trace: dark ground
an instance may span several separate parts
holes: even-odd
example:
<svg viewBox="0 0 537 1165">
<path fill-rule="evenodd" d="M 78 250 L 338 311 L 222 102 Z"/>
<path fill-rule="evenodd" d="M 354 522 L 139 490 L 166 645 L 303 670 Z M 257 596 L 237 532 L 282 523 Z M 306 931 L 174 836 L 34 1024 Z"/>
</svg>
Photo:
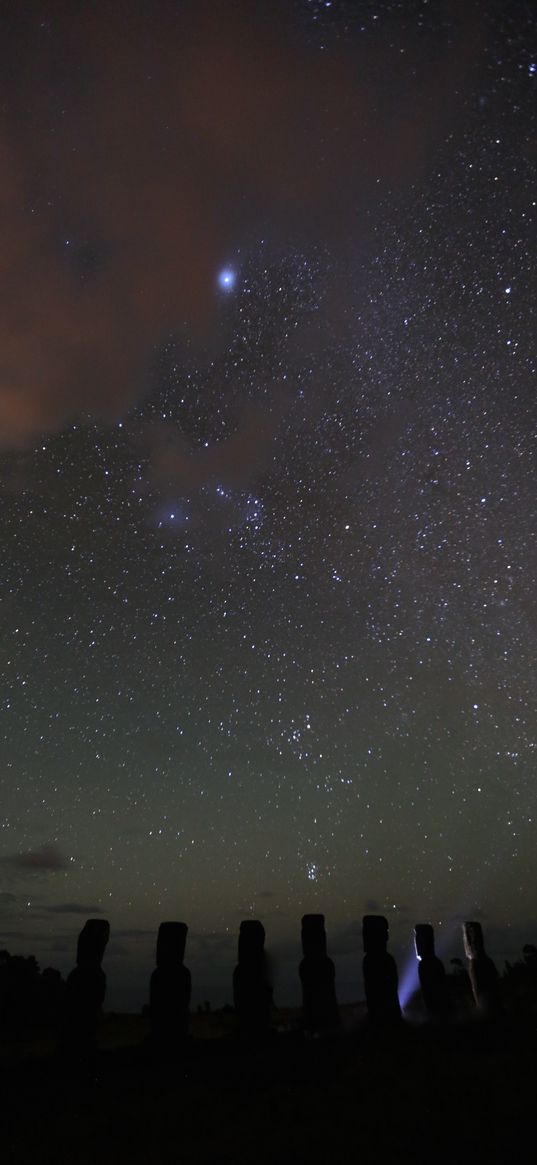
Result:
<svg viewBox="0 0 537 1165">
<path fill-rule="evenodd" d="M 375 1163 L 410 1161 L 511 1163 L 535 1158 L 537 1096 L 535 1063 L 537 1034 L 536 1021 L 496 1024 L 465 1023 L 437 1034 L 424 1026 L 404 1024 L 394 1037 L 365 1036 L 363 1026 L 335 1042 L 302 1039 L 299 1033 L 279 1032 L 268 1046 L 248 1051 L 228 1037 L 194 1040 L 181 1060 L 169 1067 L 153 1063 L 146 1043 L 135 1043 L 141 1022 L 112 1017 L 107 1021 L 95 1070 L 82 1076 L 47 1053 L 45 1044 L 4 1049 L 1 1064 L 2 1125 L 0 1132 L 1 1160 L 7 1165 L 112 1165 L 176 1161 L 197 1165 L 208 1163 L 340 1162 Z M 123 1047 L 107 1047 L 121 1026 Z"/>
</svg>

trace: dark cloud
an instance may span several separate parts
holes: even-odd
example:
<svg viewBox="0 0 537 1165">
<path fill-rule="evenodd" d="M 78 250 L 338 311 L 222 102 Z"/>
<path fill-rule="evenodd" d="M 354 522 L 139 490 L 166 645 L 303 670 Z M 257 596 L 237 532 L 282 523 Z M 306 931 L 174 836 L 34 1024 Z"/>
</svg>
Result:
<svg viewBox="0 0 537 1165">
<path fill-rule="evenodd" d="M 73 936 L 68 937 L 56 936 L 50 945 L 50 950 L 56 953 L 74 953 L 74 948 L 75 944 Z"/>
<path fill-rule="evenodd" d="M 55 914 L 71 914 L 84 915 L 89 917 L 103 913 L 102 908 L 96 905 L 88 905 L 72 902 L 50 905 L 45 908 L 47 912 Z"/>
<path fill-rule="evenodd" d="M 16 902 L 16 895 L 8 892 L 0 892 L 0 908 L 4 907 L 8 907 Z"/>
<path fill-rule="evenodd" d="M 106 958 L 108 962 L 118 959 L 132 959 L 136 965 L 136 959 L 142 959 L 145 965 L 149 957 L 151 963 L 151 957 L 148 953 L 149 949 L 155 949 L 158 928 L 151 929 L 137 928 L 117 928 L 112 925 L 110 939 L 106 949 Z"/>
<path fill-rule="evenodd" d="M 364 913 L 370 913 L 375 914 L 381 912 L 381 905 L 375 898 L 370 898 L 365 901 L 364 906 Z"/>
<path fill-rule="evenodd" d="M 43 431 L 52 431 L 89 412 L 111 422 L 143 393 L 155 346 L 180 326 L 206 344 L 214 329 L 216 271 L 221 264 L 258 237 L 296 238 L 304 245 L 348 245 L 348 231 L 359 232 L 360 208 L 375 214 L 377 182 L 404 184 L 417 180 L 459 109 L 477 46 L 470 15 L 462 18 L 443 51 L 432 58 L 427 44 L 405 32 L 405 54 L 395 60 L 387 39 L 372 52 L 357 44 L 333 45 L 330 53 L 308 51 L 291 32 L 289 4 L 205 3 L 160 6 L 158 20 L 142 0 L 112 7 L 98 1 L 84 7 L 59 4 L 53 21 L 46 5 L 34 5 L 32 22 L 16 5 L 3 28 L 0 68 L 3 121 L 0 125 L 0 196 L 5 294 L 1 328 L 0 444 L 4 449 L 24 447 Z M 190 452 L 177 450 L 174 473 L 187 478 L 206 471 Z M 231 446 L 222 455 L 231 468 Z"/>
<path fill-rule="evenodd" d="M 119 942 L 112 938 L 107 945 L 106 954 L 107 959 L 122 958 L 132 956 L 132 949 L 127 944 Z"/>
<path fill-rule="evenodd" d="M 474 905 L 465 912 L 450 916 L 452 924 L 462 925 L 465 921 L 478 921 L 483 922 L 486 916 L 482 909 L 478 906 Z"/>
<path fill-rule="evenodd" d="M 124 939 L 145 940 L 149 938 L 156 939 L 157 929 L 138 929 L 134 928 L 130 929 L 118 929 L 114 927 L 113 930 L 114 937 Z"/>
<path fill-rule="evenodd" d="M 47 871 L 54 872 L 69 868 L 69 860 L 63 856 L 57 847 L 50 845 L 43 845 L 40 849 L 1 857 L 0 863 L 18 871 Z"/>
<path fill-rule="evenodd" d="M 236 954 L 237 936 L 226 932 L 209 934 L 189 933 L 188 944 L 193 959 L 211 964 L 223 958 L 227 959 Z"/>
<path fill-rule="evenodd" d="M 29 931 L 12 928 L 14 929 L 0 931 L 0 941 L 15 941 L 19 946 L 23 945 L 25 950 L 30 953 L 33 946 L 41 945 L 54 950 L 64 949 L 63 945 L 57 946 L 57 943 L 61 944 L 65 942 L 71 950 L 73 946 L 73 942 L 66 935 L 65 939 L 58 937 L 51 942 L 51 938 L 50 934 L 43 930 Z"/>
<path fill-rule="evenodd" d="M 156 484 L 162 488 L 174 488 L 183 493 L 198 489 L 211 481 L 244 488 L 267 467 L 272 456 L 274 439 L 283 409 L 273 400 L 270 414 L 250 404 L 244 407 L 238 420 L 235 432 L 225 440 L 206 448 L 200 448 L 187 440 L 176 426 L 171 424 L 139 425 L 134 432 L 148 451 L 152 476 Z"/>
<path fill-rule="evenodd" d="M 360 918 L 342 927 L 328 933 L 328 945 L 329 953 L 334 956 L 341 956 L 362 951 L 362 922 Z"/>
</svg>

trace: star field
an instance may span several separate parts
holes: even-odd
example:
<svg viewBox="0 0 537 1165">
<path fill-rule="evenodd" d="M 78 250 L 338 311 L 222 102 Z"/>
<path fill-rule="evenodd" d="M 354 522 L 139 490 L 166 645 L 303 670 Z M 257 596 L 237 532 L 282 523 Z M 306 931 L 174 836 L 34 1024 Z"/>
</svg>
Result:
<svg viewBox="0 0 537 1165">
<path fill-rule="evenodd" d="M 175 320 L 166 306 L 152 318 L 139 392 L 114 391 L 111 413 L 74 381 L 69 409 L 45 410 L 23 439 L 6 434 L 1 456 L 2 626 L 2 944 L 70 967 L 78 921 L 61 904 L 102 910 L 117 937 L 106 960 L 116 976 L 117 999 L 151 969 L 154 932 L 163 918 L 184 918 L 192 929 L 190 966 L 214 953 L 218 965 L 210 989 L 225 998 L 240 917 L 261 917 L 280 960 L 294 957 L 301 913 L 322 909 L 350 999 L 360 994 L 360 915 L 371 906 L 388 914 L 397 950 L 406 950 L 414 921 L 440 924 L 478 912 L 497 945 L 511 922 L 515 949 L 535 937 L 537 700 L 536 406 L 537 30 L 532 16 L 519 5 L 489 5 L 472 13 L 470 61 L 450 81 L 457 95 L 416 164 L 410 163 L 412 125 L 398 179 L 380 154 L 344 213 L 322 200 L 301 233 L 293 212 L 247 209 L 243 237 L 239 219 L 206 275 L 202 342 L 180 305 Z M 288 4 L 300 51 L 329 62 L 367 47 L 371 65 L 363 91 L 395 103 L 423 85 L 422 65 L 462 41 L 450 5 L 341 3 Z M 61 190 L 43 179 L 39 197 L 52 199 L 60 223 L 54 254 L 67 280 L 98 290 L 110 240 L 88 236 Z M 68 68 L 59 85 L 72 130 L 81 118 Z M 327 146 L 322 125 L 317 145 L 337 162 L 337 125 Z M 46 34 L 65 51 L 61 15 Z M 159 72 L 157 36 L 150 68 Z M 218 209 L 219 188 L 206 199 Z"/>
</svg>

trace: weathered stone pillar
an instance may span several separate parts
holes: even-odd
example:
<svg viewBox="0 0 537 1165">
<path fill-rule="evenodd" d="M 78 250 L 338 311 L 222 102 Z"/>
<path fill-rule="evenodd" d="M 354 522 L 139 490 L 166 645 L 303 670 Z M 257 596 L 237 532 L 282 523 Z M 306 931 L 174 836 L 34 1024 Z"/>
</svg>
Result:
<svg viewBox="0 0 537 1165">
<path fill-rule="evenodd" d="M 299 974 L 302 986 L 303 1000 L 303 1018 L 305 1030 L 311 1034 L 318 1033 L 337 1026 L 339 1022 L 339 1015 L 335 989 L 335 966 L 328 956 L 323 914 L 309 914 L 302 917 L 302 938 L 303 958 L 299 967 Z"/>
<path fill-rule="evenodd" d="M 261 922 L 257 920 L 246 920 L 241 922 L 238 946 L 238 963 L 233 974 L 233 993 L 239 1034 L 247 1039 L 254 1040 L 261 1039 L 267 1036 L 270 1030 L 272 999 L 272 986 L 270 982 L 264 948 L 265 931 Z"/>
<path fill-rule="evenodd" d="M 414 929 L 414 938 L 416 955 L 418 960 L 418 971 L 423 1000 L 430 1020 L 437 1023 L 445 1022 L 449 1017 L 451 1005 L 446 974 L 443 964 L 440 959 L 436 956 L 434 942 L 434 930 L 431 924 L 417 924 Z"/>
<path fill-rule="evenodd" d="M 394 958 L 386 951 L 389 932 L 387 919 L 383 916 L 367 915 L 363 917 L 363 942 L 364 948 L 363 971 L 368 1017 L 371 1022 L 380 1027 L 388 1027 L 401 1021 L 401 1010 L 398 997 L 398 974 Z"/>
<path fill-rule="evenodd" d="M 64 1053 L 81 1064 L 89 1065 L 96 1052 L 98 1023 L 106 991 L 106 977 L 101 965 L 110 933 L 109 921 L 98 919 L 90 919 L 85 924 L 78 938 L 77 951 L 77 966 L 69 975 L 66 982 L 63 1001 L 61 1042 Z"/>
<path fill-rule="evenodd" d="M 499 976 L 495 965 L 490 957 L 485 953 L 483 935 L 480 923 L 475 921 L 465 921 L 463 925 L 463 937 L 465 953 L 468 963 L 469 975 L 476 1007 L 484 1017 L 490 1018 L 499 1013 L 500 1009 L 499 986 Z"/>
<path fill-rule="evenodd" d="M 188 926 L 181 922 L 163 922 L 159 928 L 156 955 L 157 966 L 152 974 L 150 982 L 150 1006 L 151 1030 L 155 1048 L 162 1053 L 170 1055 L 185 1043 L 188 1035 L 190 1001 L 191 997 L 191 973 L 183 964 Z"/>
</svg>

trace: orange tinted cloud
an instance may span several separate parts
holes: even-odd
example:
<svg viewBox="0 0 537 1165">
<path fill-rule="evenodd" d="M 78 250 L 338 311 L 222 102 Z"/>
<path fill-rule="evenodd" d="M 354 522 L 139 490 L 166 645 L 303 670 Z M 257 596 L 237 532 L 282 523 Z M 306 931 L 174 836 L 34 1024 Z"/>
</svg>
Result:
<svg viewBox="0 0 537 1165">
<path fill-rule="evenodd" d="M 335 48 L 325 55 L 302 49 L 287 25 L 288 5 L 193 3 L 148 7 L 133 0 L 129 4 L 49 5 L 20 18 L 14 50 L 6 40 L 16 64 L 5 81 L 4 125 L 0 135 L 0 217 L 3 242 L 0 330 L 0 449 L 18 448 L 87 414 L 112 421 L 141 396 L 156 345 L 184 324 L 200 344 L 212 334 L 216 273 L 223 260 L 268 232 L 268 237 L 310 244 L 359 246 L 359 207 L 373 203 L 377 176 L 393 184 L 416 181 L 454 110 L 454 92 L 472 61 L 468 35 L 431 65 L 410 40 L 403 65 L 379 46 L 376 60 L 356 48 Z"/>
</svg>

